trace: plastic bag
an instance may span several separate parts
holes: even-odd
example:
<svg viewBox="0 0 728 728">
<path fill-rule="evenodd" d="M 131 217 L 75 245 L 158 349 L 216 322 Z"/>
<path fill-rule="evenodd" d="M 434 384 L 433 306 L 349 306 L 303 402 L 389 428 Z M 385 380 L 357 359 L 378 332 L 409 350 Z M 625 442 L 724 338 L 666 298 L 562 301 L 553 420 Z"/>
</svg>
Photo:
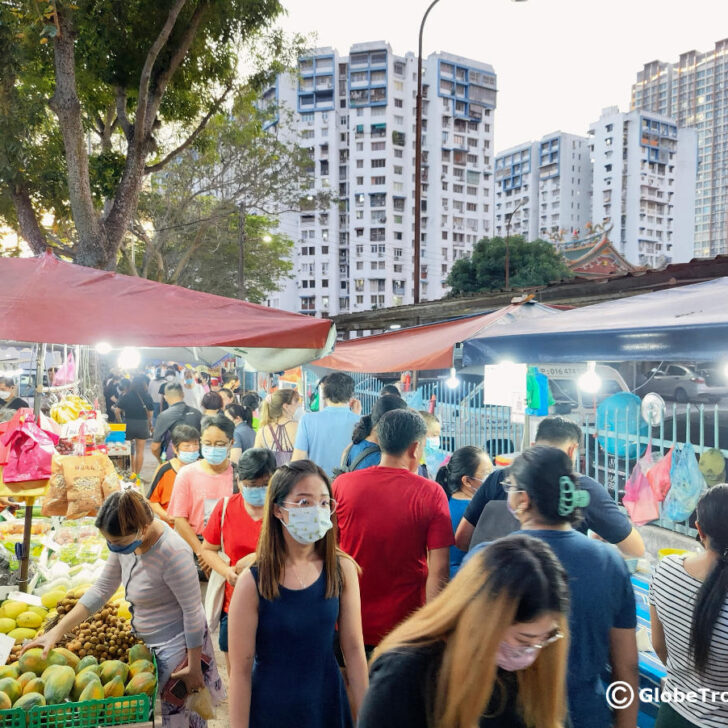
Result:
<svg viewBox="0 0 728 728">
<path fill-rule="evenodd" d="M 76 370 L 73 352 L 69 352 L 64 363 L 57 369 L 53 379 L 53 386 L 60 386 L 70 384 L 76 381 Z"/>
<path fill-rule="evenodd" d="M 185 705 L 186 709 L 195 712 L 204 720 L 213 720 L 216 716 L 215 708 L 212 701 L 212 697 L 207 687 L 203 687 L 202 689 L 189 695 L 186 700 Z"/>
<path fill-rule="evenodd" d="M 623 503 L 633 524 L 640 526 L 659 518 L 659 507 L 646 474 L 649 470 L 652 463 L 651 443 L 649 443 L 644 456 L 636 463 L 629 478 L 626 483 Z"/>
<path fill-rule="evenodd" d="M 8 483 L 14 483 L 49 479 L 51 475 L 51 464 L 58 438 L 54 434 L 45 432 L 36 423 L 32 414 L 22 416 L 18 427 L 14 429 L 8 429 L 2 438 L 2 443 L 8 447 L 7 460 L 3 472 L 3 480 Z"/>
<path fill-rule="evenodd" d="M 43 516 L 65 516 L 68 509 L 68 505 L 65 479 L 63 473 L 63 461 L 67 456 L 55 454 L 52 460 L 52 470 L 49 482 L 49 488 L 46 494 L 43 498 L 41 511 Z"/>
<path fill-rule="evenodd" d="M 670 489 L 671 479 L 671 471 L 674 449 L 674 445 L 647 473 L 647 478 L 655 498 L 657 502 L 662 502 Z"/>
<path fill-rule="evenodd" d="M 663 510 L 663 515 L 674 522 L 687 521 L 695 509 L 701 494 L 706 490 L 706 482 L 700 470 L 693 446 L 688 442 L 673 454 L 672 463 L 670 474 L 671 486 L 664 503 Z"/>
<path fill-rule="evenodd" d="M 77 518 L 96 515 L 106 497 L 116 490 L 120 490 L 120 484 L 113 465 L 107 455 L 99 452 L 94 452 L 85 456 L 68 456 L 63 462 L 63 472 L 66 483 L 68 504 L 66 518 Z"/>
</svg>

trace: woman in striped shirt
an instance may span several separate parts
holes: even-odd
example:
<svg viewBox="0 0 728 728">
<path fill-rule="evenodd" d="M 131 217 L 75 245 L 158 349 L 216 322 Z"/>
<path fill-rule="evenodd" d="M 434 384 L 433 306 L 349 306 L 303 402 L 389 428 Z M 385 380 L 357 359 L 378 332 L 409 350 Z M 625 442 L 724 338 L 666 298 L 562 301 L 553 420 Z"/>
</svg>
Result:
<svg viewBox="0 0 728 728">
<path fill-rule="evenodd" d="M 666 691 L 676 696 L 670 701 L 664 700 L 660 706 L 655 728 L 726 728 L 728 724 L 728 484 L 713 486 L 702 496 L 697 507 L 697 530 L 705 551 L 697 554 L 667 556 L 659 564 L 654 574 L 650 590 L 652 642 L 656 652 L 667 668 Z M 681 700 L 675 698 L 689 693 L 695 694 Z"/>
<path fill-rule="evenodd" d="M 60 638 L 102 607 L 122 584 L 130 604 L 133 631 L 155 654 L 158 666 L 160 690 L 164 690 L 170 678 L 182 680 L 189 694 L 206 687 L 210 690 L 214 703 L 224 699 L 224 689 L 214 661 L 214 653 L 203 610 L 198 577 L 191 550 L 182 538 L 154 515 L 148 503 L 141 494 L 133 490 L 124 490 L 113 494 L 103 503 L 96 520 L 96 525 L 106 539 L 111 553 L 100 577 L 71 610 L 54 628 L 27 647 L 42 646 L 46 655 Z M 196 714 L 162 700 L 163 724 L 165 728 L 204 728 L 206 722 Z"/>
</svg>

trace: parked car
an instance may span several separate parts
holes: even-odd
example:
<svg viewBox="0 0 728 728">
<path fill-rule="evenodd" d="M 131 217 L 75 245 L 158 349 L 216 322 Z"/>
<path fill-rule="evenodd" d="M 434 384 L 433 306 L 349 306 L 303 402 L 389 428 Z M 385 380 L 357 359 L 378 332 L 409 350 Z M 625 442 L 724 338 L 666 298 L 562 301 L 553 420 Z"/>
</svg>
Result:
<svg viewBox="0 0 728 728">
<path fill-rule="evenodd" d="M 671 363 L 655 369 L 651 373 L 651 377 L 643 387 L 643 392 L 652 391 L 666 398 L 673 399 L 680 403 L 703 401 L 716 402 L 728 394 L 728 383 L 717 381 L 717 377 L 712 372 L 708 374 L 705 370 L 700 370 L 691 365 Z"/>
</svg>

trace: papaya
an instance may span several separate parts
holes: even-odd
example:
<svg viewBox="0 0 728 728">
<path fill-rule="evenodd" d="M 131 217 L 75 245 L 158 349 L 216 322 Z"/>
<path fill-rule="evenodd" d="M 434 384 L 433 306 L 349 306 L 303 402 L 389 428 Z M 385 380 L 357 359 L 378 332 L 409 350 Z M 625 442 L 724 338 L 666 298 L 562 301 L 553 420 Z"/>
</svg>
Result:
<svg viewBox="0 0 728 728">
<path fill-rule="evenodd" d="M 131 696 L 141 694 L 145 694 L 151 697 L 153 697 L 156 691 L 156 681 L 155 676 L 151 673 L 146 673 L 142 672 L 133 677 L 126 686 L 125 691 L 125 696 Z"/>
<path fill-rule="evenodd" d="M 21 674 L 17 679 L 16 677 L 17 681 L 21 687 L 23 690 L 29 682 L 37 677 L 34 672 L 28 671 Z"/>
<path fill-rule="evenodd" d="M 7 634 L 16 629 L 17 625 L 16 620 L 6 617 L 2 617 L 0 620 L 0 633 Z"/>
<path fill-rule="evenodd" d="M 44 696 L 38 693 L 29 693 L 24 695 L 16 701 L 13 707 L 16 709 L 21 709 L 29 712 L 32 708 L 37 707 L 46 706 L 46 701 Z"/>
<path fill-rule="evenodd" d="M 101 674 L 100 672 L 101 682 L 104 684 L 111 681 L 114 677 L 119 676 L 125 683 L 129 674 L 129 665 L 118 660 L 108 660 L 101 663 Z"/>
<path fill-rule="evenodd" d="M 41 676 L 48 666 L 48 662 L 46 658 L 43 657 L 43 650 L 40 648 L 33 648 L 24 653 L 20 658 L 18 663 L 21 673 L 32 671 L 37 676 Z"/>
<path fill-rule="evenodd" d="M 21 673 L 20 665 L 17 662 L 9 665 L 0 666 L 0 679 L 9 677 L 15 679 L 17 679 Z"/>
<path fill-rule="evenodd" d="M 74 701 L 78 701 L 83 690 L 92 682 L 96 682 L 101 684 L 99 677 L 94 672 L 88 671 L 84 671 L 80 674 L 76 675 L 71 694 Z"/>
<path fill-rule="evenodd" d="M 68 696 L 73 688 L 76 675 L 72 668 L 68 666 L 53 666 L 53 670 L 45 681 L 45 685 L 44 694 L 47 704 L 55 704 L 62 703 Z"/>
<path fill-rule="evenodd" d="M 0 711 L 5 710 L 10 710 L 12 707 L 12 703 L 8 695 L 4 692 L 0 692 Z"/>
<path fill-rule="evenodd" d="M 45 688 L 45 684 L 42 678 L 36 677 L 26 685 L 23 690 L 23 694 L 36 693 L 43 695 Z"/>
<path fill-rule="evenodd" d="M 141 659 L 136 661 L 130 665 L 129 670 L 129 675 L 132 677 L 142 672 L 148 672 L 154 674 L 154 665 L 150 661 Z"/>
<path fill-rule="evenodd" d="M 50 665 L 42 672 L 41 677 L 44 681 L 49 679 L 50 675 L 57 671 L 59 667 L 63 667 L 59 665 Z"/>
<path fill-rule="evenodd" d="M 10 600 L 8 600 L 2 603 L 5 617 L 16 620 L 18 616 L 27 610 L 28 605 L 23 602 L 21 602 Z"/>
<path fill-rule="evenodd" d="M 119 676 L 116 676 L 104 686 L 104 698 L 118 698 L 124 696 L 125 687 L 123 682 Z"/>
<path fill-rule="evenodd" d="M 0 691 L 6 694 L 13 703 L 22 695 L 22 689 L 19 683 L 14 678 L 2 678 L 0 681 Z"/>
<path fill-rule="evenodd" d="M 21 613 L 16 619 L 17 627 L 34 629 L 38 629 L 41 625 L 43 621 L 43 617 L 32 611 L 28 610 Z"/>
<path fill-rule="evenodd" d="M 79 662 L 80 662 L 80 658 L 72 652 L 66 648 L 62 647 L 57 647 L 52 651 L 59 654 L 66 659 L 66 664 L 70 666 L 75 669 Z"/>
<path fill-rule="evenodd" d="M 78 671 L 78 675 L 86 672 L 90 672 L 94 674 L 100 678 L 101 666 L 97 664 L 91 664 Z"/>
<path fill-rule="evenodd" d="M 64 654 L 63 654 L 57 649 L 52 649 L 49 653 L 47 659 L 48 665 L 61 665 L 65 666 L 68 665 L 68 661 Z"/>
<path fill-rule="evenodd" d="M 105 698 L 104 688 L 98 680 L 87 683 L 79 698 L 79 702 L 83 702 L 91 700 L 101 700 Z"/>
<path fill-rule="evenodd" d="M 39 615 L 45 619 L 48 615 L 49 610 L 44 607 L 40 606 L 29 606 L 27 610 L 35 613 Z"/>
<path fill-rule="evenodd" d="M 88 655 L 79 660 L 75 667 L 75 670 L 77 674 L 79 673 L 87 667 L 92 666 L 98 666 L 98 661 L 96 657 L 92 655 Z"/>
<path fill-rule="evenodd" d="M 19 627 L 8 633 L 8 636 L 14 639 L 16 644 L 22 644 L 24 641 L 33 639 L 37 633 L 36 629 L 24 628 Z"/>
<path fill-rule="evenodd" d="M 153 656 L 150 650 L 143 644 L 139 643 L 132 646 L 128 651 L 128 662 L 130 664 L 143 659 L 153 663 Z"/>
</svg>

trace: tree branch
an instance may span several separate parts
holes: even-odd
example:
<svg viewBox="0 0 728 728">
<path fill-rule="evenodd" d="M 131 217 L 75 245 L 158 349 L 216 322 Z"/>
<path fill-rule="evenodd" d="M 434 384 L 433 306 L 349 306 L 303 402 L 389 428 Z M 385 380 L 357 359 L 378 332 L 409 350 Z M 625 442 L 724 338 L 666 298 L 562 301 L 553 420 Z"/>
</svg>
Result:
<svg viewBox="0 0 728 728">
<path fill-rule="evenodd" d="M 139 277 L 139 273 L 133 260 L 131 256 L 127 250 L 127 246 L 121 246 L 120 250 L 123 256 L 129 265 L 131 270 L 132 275 Z"/>
<path fill-rule="evenodd" d="M 46 251 L 47 245 L 46 235 L 40 226 L 26 185 L 22 182 L 15 185 L 9 185 L 10 193 L 19 223 L 20 233 L 23 238 L 28 244 L 35 255 L 39 255 Z"/>
<path fill-rule="evenodd" d="M 204 130 L 212 117 L 218 110 L 233 87 L 233 83 L 229 83 L 224 92 L 218 99 L 214 101 L 210 109 L 200 122 L 196 128 L 185 141 L 169 153 L 159 162 L 149 166 L 145 167 L 145 174 L 155 173 L 162 169 L 192 144 Z"/>
<path fill-rule="evenodd" d="M 129 121 L 126 111 L 126 104 L 127 96 L 125 91 L 120 87 L 115 88 L 116 105 L 117 119 L 128 142 L 132 141 L 134 130 L 133 126 Z"/>
<path fill-rule="evenodd" d="M 206 225 L 201 225 L 195 235 L 195 237 L 192 243 L 186 250 L 179 262 L 170 280 L 170 283 L 177 284 L 182 273 L 196 251 L 198 250 L 202 243 L 204 235 L 211 226 L 210 223 Z"/>
<path fill-rule="evenodd" d="M 166 20 L 160 32 L 148 52 L 140 77 L 136 118 L 136 126 L 140 137 L 138 141 L 142 144 L 150 125 L 147 121 L 147 110 L 149 99 L 150 82 L 154 65 L 162 49 L 168 41 L 179 15 L 187 0 L 176 0 L 169 12 Z"/>
</svg>

